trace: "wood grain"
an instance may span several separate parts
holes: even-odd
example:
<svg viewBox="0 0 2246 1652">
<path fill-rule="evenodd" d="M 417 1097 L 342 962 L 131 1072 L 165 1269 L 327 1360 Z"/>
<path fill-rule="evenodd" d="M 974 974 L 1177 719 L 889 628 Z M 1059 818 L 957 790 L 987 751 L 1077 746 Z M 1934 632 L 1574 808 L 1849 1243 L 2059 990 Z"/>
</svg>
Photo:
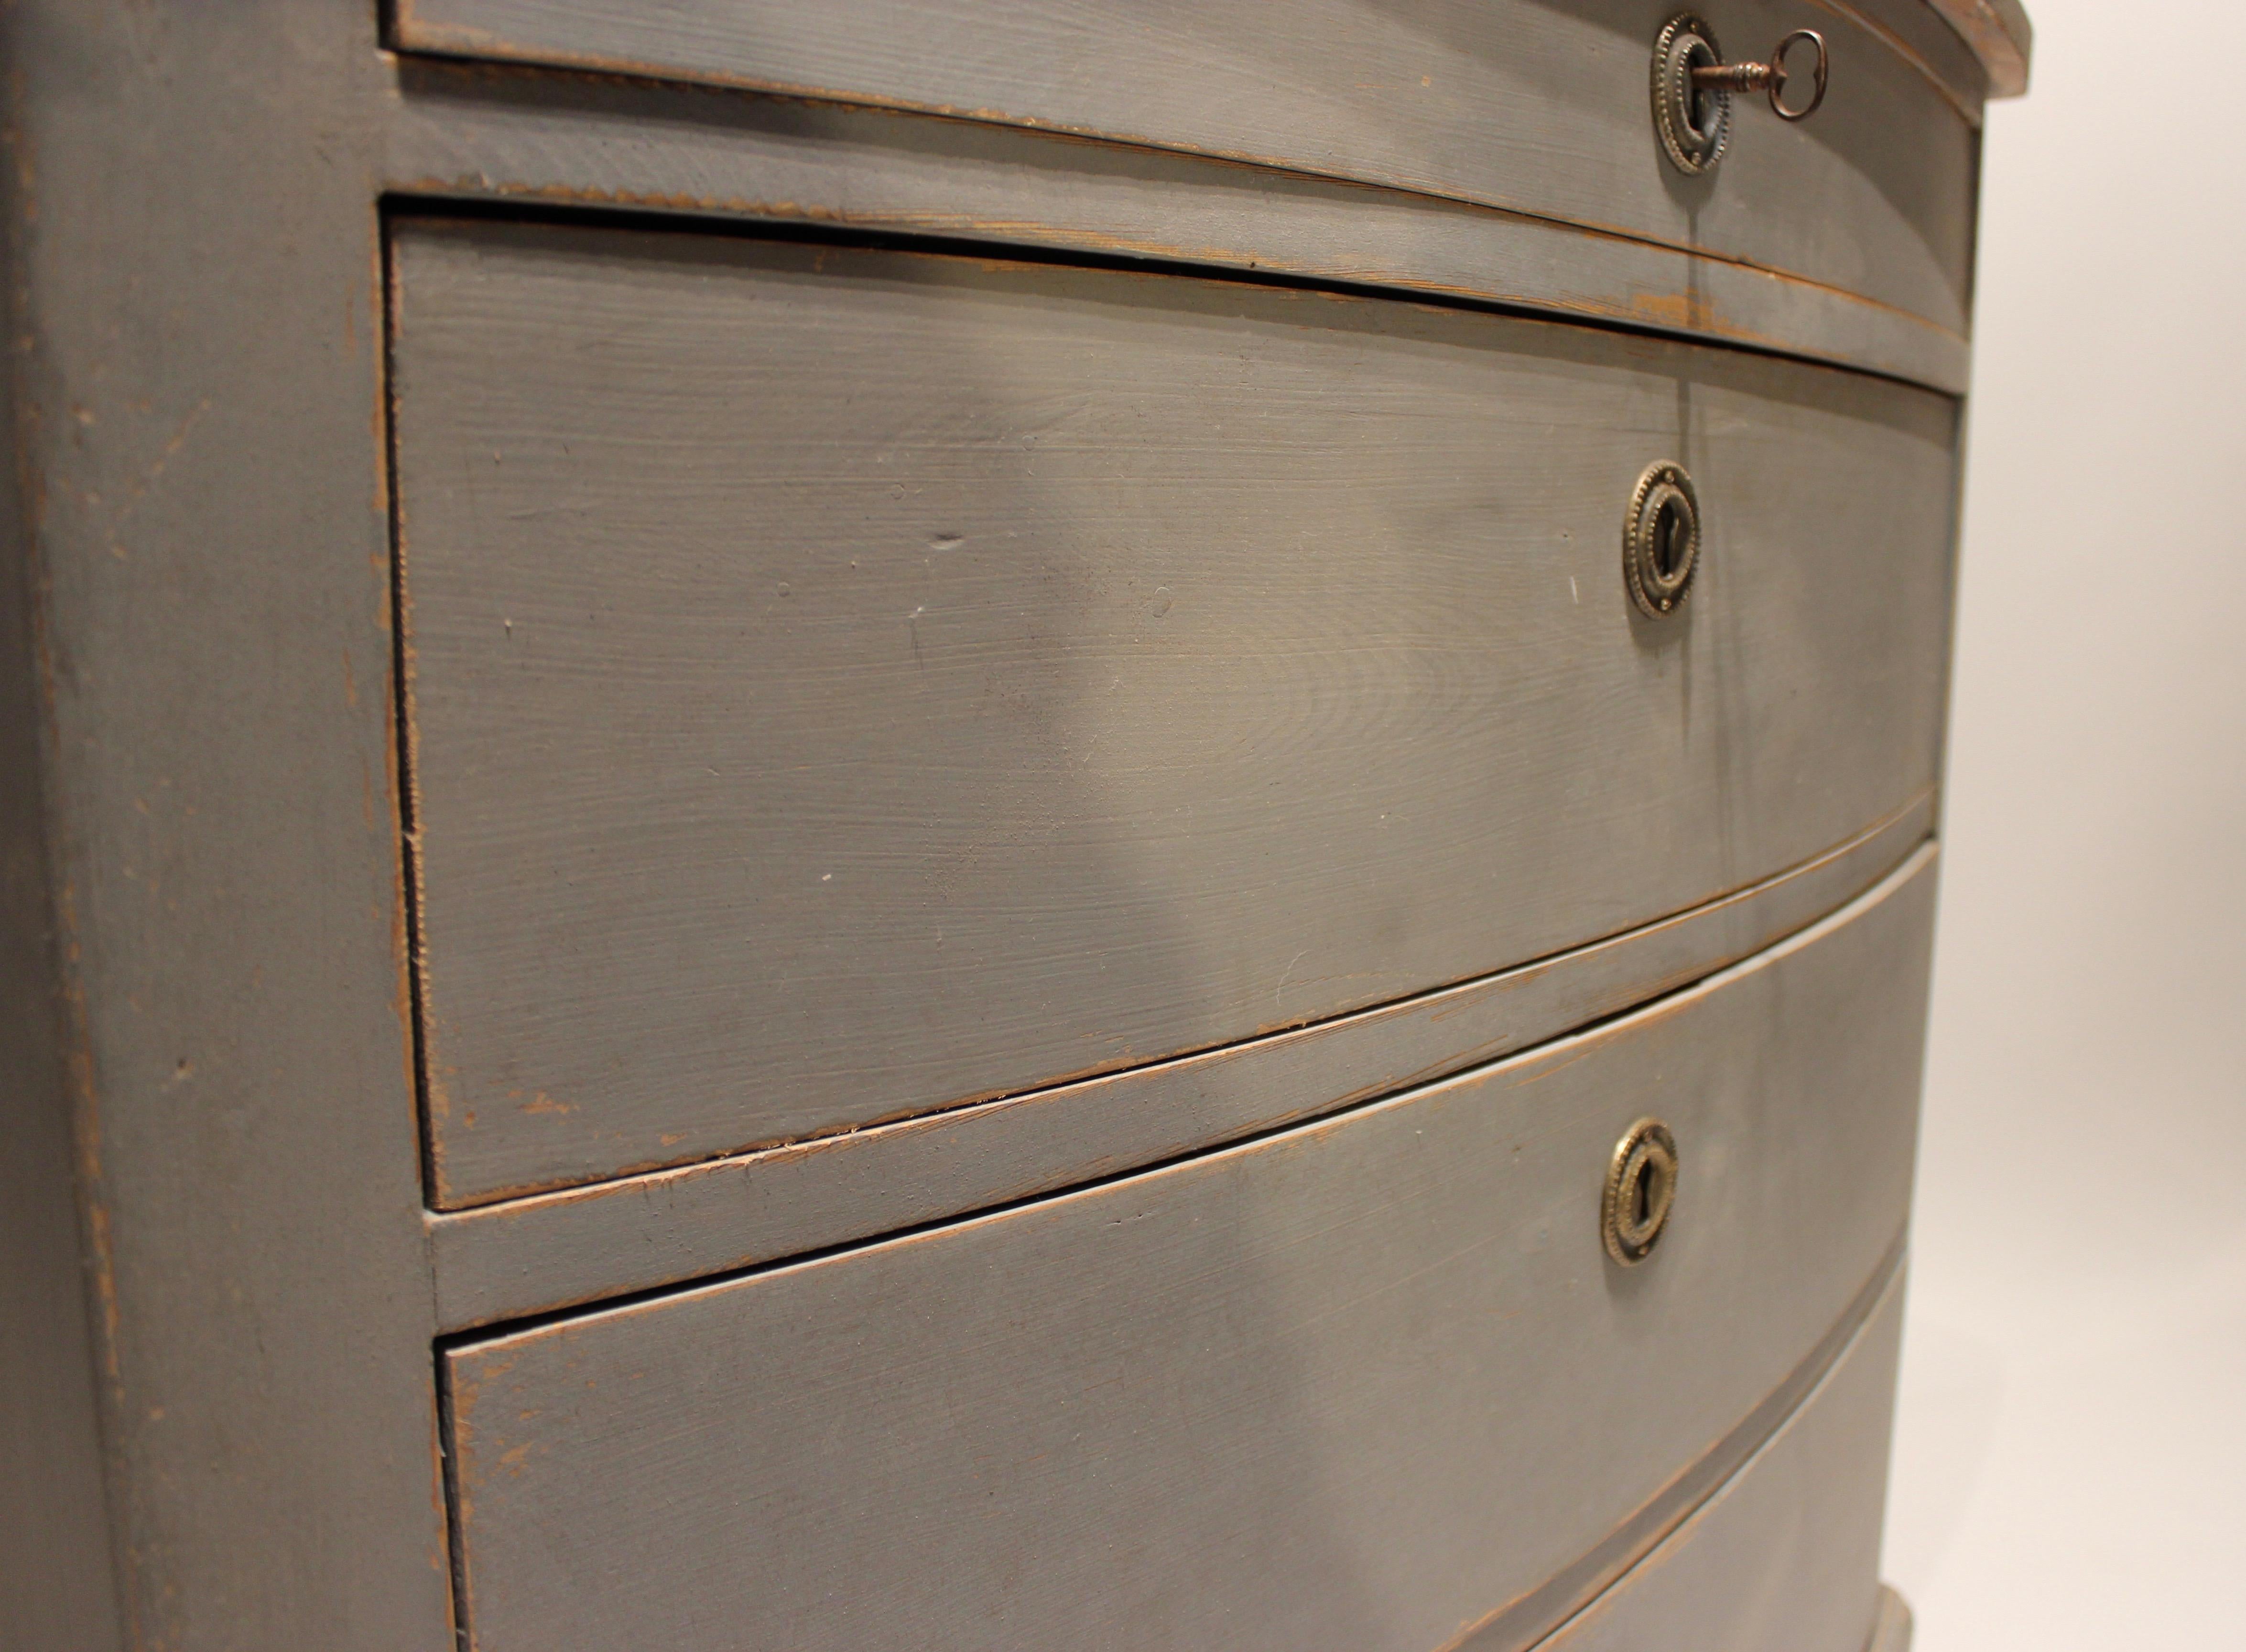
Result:
<svg viewBox="0 0 2246 1652">
<path fill-rule="evenodd" d="M 1777 878 L 1670 919 L 1501 974 L 1338 1019 L 1099 1078 L 805 1143 L 428 1217 L 440 1328 L 455 1332 L 741 1268 L 942 1220 L 1133 1169 L 1322 1113 L 1506 1056 L 1705 976 L 1824 915 L 1877 881 L 1920 845 L 1933 819 L 1933 799 L 1923 798 L 1862 836 Z"/>
<path fill-rule="evenodd" d="M 45 772 L 49 704 L 39 649 L 37 513 L 21 489 L 40 473 L 32 464 L 0 464 L 0 1648 L 42 1652 L 119 1652 L 125 1643 L 117 1594 L 106 1459 L 100 1434 L 104 1370 L 98 1351 L 99 1259 L 77 1194 L 83 1127 L 82 1006 L 72 1004 L 65 969 L 66 879 L 49 817 L 55 778 Z M 0 294 L 21 292 L 22 173 L 0 167 Z M 41 405 L 20 349 L 0 357 L 0 428 L 17 440 Z M 0 11 L 0 57 L 24 44 L 11 16 Z M 12 130 L 17 111 L 0 92 L 0 126 Z"/>
<path fill-rule="evenodd" d="M 0 1597 L 31 1596 L 31 1614 L 0 1626 L 10 1652 L 79 1652 L 108 1641 L 148 1652 L 439 1652 L 451 1644 L 391 741 L 388 520 L 382 432 L 378 49 L 372 6 L 248 0 L 186 12 L 84 0 L 30 0 L 0 8 L 11 486 L 1 578 L 30 581 L 33 699 L 0 681 L 0 806 L 10 857 L 26 852 L 19 811 L 43 812 L 43 855 L 12 866 L 3 948 L 0 1221 L 43 1227 L 35 1306 L 0 1303 L 0 1366 L 22 1357 L 76 1384 L 3 1420 L 25 1454 L 0 1462 L 0 1501 L 37 1499 L 30 1542 L 0 1531 Z M 105 1487 L 85 1479 L 96 1411 Z M 15 764 L 36 730 L 37 777 Z"/>
<path fill-rule="evenodd" d="M 395 119 L 386 125 L 385 187 L 393 198 L 602 207 L 800 226 L 840 226 L 1106 256 L 1126 255 L 1396 288 L 1407 294 L 1496 303 L 1834 362 L 1963 394 L 1970 378 L 1964 333 L 1825 283 L 1527 214 L 1403 191 L 1255 169 L 1190 154 L 1133 149 L 1030 129 L 608 77 L 401 56 L 393 59 Z"/>
<path fill-rule="evenodd" d="M 1877 1309 L 1801 1408 L 1685 1524 L 1608 1591 L 1539 1646 L 1543 1652 L 1906 1652 L 1909 1636 L 1875 1638 L 1895 1617 L 1877 1581 L 1894 1388 L 1902 1326 L 1903 1288 L 1900 1274 L 1889 1281 Z M 1517 1642 L 1475 1636 L 1460 1643 L 1459 1652 L 1500 1652 Z"/>
<path fill-rule="evenodd" d="M 1653 133 L 1647 92 L 1652 40 L 1676 7 L 1661 0 L 1298 0 L 1279 29 L 1258 0 L 1021 0 L 1003 7 L 958 0 L 897 10 L 875 0 L 680 0 L 657 9 L 627 0 L 399 0 L 394 37 L 406 50 L 711 82 L 1068 132 L 1422 192 L 1705 250 L 1844 289 L 1964 332 L 1969 297 L 1975 105 L 1937 86 L 1850 15 L 1793 0 L 1725 0 L 1711 19 L 1732 57 L 1763 49 L 1798 25 L 1821 28 L 1839 59 L 1827 101 L 1814 121 L 1793 127 L 1740 99 L 1731 153 L 1716 175 L 1688 180 L 1668 165 Z"/>
<path fill-rule="evenodd" d="M 997 124 L 385 51 L 377 3 L 247 0 L 198 9 L 100 0 L 18 0 L 0 8 L 0 262 L 10 459 L 0 480 L 0 1642 L 73 1652 L 450 1649 L 449 1572 L 432 1349 L 438 1295 L 422 1200 L 392 720 L 383 212 L 402 194 L 629 207 L 638 214 L 870 227 L 1398 284 L 1837 361 L 1962 391 L 1964 329 L 1710 252 L 1490 206 Z M 1920 269 L 1954 269 L 1972 204 L 1935 157 L 1955 211 Z M 1942 44 L 1909 33 L 1919 1 L 1864 0 L 1938 67 Z M 1692 668 L 1702 713 L 1721 653 L 1698 653 Z M 1888 222 L 1928 211 L 1906 180 Z"/>
<path fill-rule="evenodd" d="M 2011 97 L 2024 94 L 2029 83 L 2033 37 L 2032 25 L 2020 0 L 1928 0 L 1931 4 L 1970 45 L 1986 69 L 1991 97 Z"/>
<path fill-rule="evenodd" d="M 1425 991 L 1650 922 L 1796 865 L 1899 809 L 1933 784 L 1946 650 L 1955 406 L 1903 386 L 1735 354 L 1475 314 L 1175 278 L 585 228 L 412 222 L 395 241 L 396 420 L 421 881 L 424 1033 L 437 1204 L 456 1207 L 881 1121 L 1213 1047 Z M 1620 519 L 1642 466 L 1673 456 L 1694 467 L 1708 521 L 1706 573 L 1675 624 L 1636 620 L 1618 576 Z"/>
<path fill-rule="evenodd" d="M 1933 887 L 1927 853 L 1836 915 L 1745 964 L 1592 1032 L 1391 1099 L 1122 1181 L 799 1264 L 463 1344 L 447 1354 L 468 1631 L 482 1650 L 637 1643 L 701 1648 L 1167 1647 L 1428 1649 L 1491 1623 L 1646 1505 L 1785 1382 L 1891 1258 L 1909 1195 Z M 1606 1154 L 1630 1119 L 1650 1112 L 1675 1128 L 1684 1166 L 1677 1214 L 1652 1259 L 1627 1272 L 1603 1259 L 1596 1226 Z M 1514 1645 L 1552 1625 L 1511 1621 Z"/>
</svg>

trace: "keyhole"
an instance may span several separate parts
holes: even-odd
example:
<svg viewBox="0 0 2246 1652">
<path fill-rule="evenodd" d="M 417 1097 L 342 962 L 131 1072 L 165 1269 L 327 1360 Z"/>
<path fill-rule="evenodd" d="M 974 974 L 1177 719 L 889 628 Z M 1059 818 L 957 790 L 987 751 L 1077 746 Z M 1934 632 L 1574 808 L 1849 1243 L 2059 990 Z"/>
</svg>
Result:
<svg viewBox="0 0 2246 1652">
<path fill-rule="evenodd" d="M 1661 503 L 1657 517 L 1654 537 L 1654 558 L 1657 573 L 1664 581 L 1673 578 L 1681 566 L 1689 534 L 1684 513 L 1674 500 Z"/>
<path fill-rule="evenodd" d="M 1644 1260 L 1656 1244 L 1671 1218 L 1678 1177 L 1678 1161 L 1674 1135 L 1658 1118 L 1639 1119 L 1616 1146 L 1603 1191 L 1601 1222 L 1606 1249 L 1616 1261 L 1628 1267 Z"/>
<path fill-rule="evenodd" d="M 1674 612 L 1688 595 L 1702 557 L 1701 525 L 1698 502 L 1691 482 L 1681 466 L 1669 460 L 1650 466 L 1638 478 L 1623 527 L 1623 575 L 1631 599 L 1644 614 L 1657 621 Z"/>
</svg>

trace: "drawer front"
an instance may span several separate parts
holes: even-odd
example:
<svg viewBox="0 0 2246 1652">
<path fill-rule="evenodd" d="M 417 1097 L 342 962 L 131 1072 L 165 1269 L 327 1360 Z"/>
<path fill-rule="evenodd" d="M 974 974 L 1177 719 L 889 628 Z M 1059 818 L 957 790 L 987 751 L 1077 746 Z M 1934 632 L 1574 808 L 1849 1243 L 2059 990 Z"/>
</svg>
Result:
<svg viewBox="0 0 2246 1652">
<path fill-rule="evenodd" d="M 1905 1652 L 1900 1638 L 1875 1639 L 1900 1613 L 1877 1583 L 1895 1383 L 1902 1335 L 1902 1281 L 1899 1272 L 1888 1284 L 1875 1311 L 1801 1407 L 1690 1519 L 1539 1649 L 1539 1652 Z M 1460 1652 L 1498 1652 L 1501 1644 L 1469 1640 Z"/>
<path fill-rule="evenodd" d="M 640 1645 L 728 1649 L 1328 1647 L 1425 1652 L 1474 1632 L 1524 1646 L 1596 1594 L 1753 1452 L 1871 1309 L 1897 1251 L 1910 1174 L 1933 883 L 1930 848 L 1834 917 L 1698 987 L 1528 1057 L 1146 1174 L 801 1263 L 453 1347 L 446 1356 L 463 1601 L 473 1643 L 488 1652 Z M 1674 1216 L 1650 1257 L 1624 1269 L 1601 1246 L 1602 1185 L 1616 1138 L 1649 1112 L 1671 1126 L 1682 1166 Z"/>
<path fill-rule="evenodd" d="M 1594 330 L 1236 284 L 700 236 L 475 224 L 405 228 L 395 243 L 396 432 L 425 1071 L 438 1203 L 456 1206 L 909 1115 L 1325 1019 L 1623 930 L 1794 866 L 1897 811 L 1935 782 L 1948 614 L 1954 405 L 1886 381 Z M 1706 525 L 1701 575 L 1678 616 L 1639 617 L 1623 584 L 1620 527 L 1641 469 L 1665 458 L 1692 467 Z"/>
<path fill-rule="evenodd" d="M 406 48 L 755 86 L 1095 135 L 1422 192 L 1710 251 L 1852 292 L 1963 336 L 1969 301 L 1979 71 L 1961 42 L 1921 3 L 1870 0 L 1848 10 L 1791 0 L 1295 0 L 1280 28 L 1262 0 L 1013 0 L 1012 3 L 895 6 L 884 0 L 398 0 L 396 37 Z M 1712 176 L 1690 179 L 1671 167 L 1655 135 L 1648 92 L 1654 41 L 1678 10 L 1703 13 L 1732 59 L 1756 56 L 1798 26 L 1823 31 L 1834 56 L 1827 104 L 1800 127 L 1780 122 L 1759 99 L 1736 99 L 1729 153 Z"/>
</svg>

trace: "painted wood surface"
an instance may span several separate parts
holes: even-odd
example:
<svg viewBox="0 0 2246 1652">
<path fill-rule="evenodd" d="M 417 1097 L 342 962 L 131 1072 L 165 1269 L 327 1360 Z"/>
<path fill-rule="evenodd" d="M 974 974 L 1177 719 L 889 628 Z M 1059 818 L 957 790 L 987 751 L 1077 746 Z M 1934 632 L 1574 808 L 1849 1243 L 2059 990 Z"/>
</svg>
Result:
<svg viewBox="0 0 2246 1652">
<path fill-rule="evenodd" d="M 1991 97 L 2016 97 L 2025 92 L 2029 82 L 2033 37 L 2032 24 L 2020 0 L 1929 0 L 1931 5 L 1968 44 L 1986 70 Z"/>
<path fill-rule="evenodd" d="M 410 50 L 728 84 L 1082 133 L 1494 205 L 1711 252 L 1855 292 L 1963 333 L 1970 295 L 1974 110 L 1843 10 L 1787 0 L 1721 0 L 1702 8 L 1733 58 L 1766 49 L 1798 25 L 1823 31 L 1837 58 L 1827 102 L 1814 121 L 1792 126 L 1739 100 L 1730 153 L 1716 174 L 1689 180 L 1667 165 L 1652 130 L 1648 91 L 1652 41 L 1676 6 L 1667 0 L 1297 0 L 1281 29 L 1258 0 L 1019 0 L 1003 5 L 957 0 L 899 10 L 879 0 L 679 0 L 658 8 L 627 0 L 398 0 L 394 37 Z"/>
<path fill-rule="evenodd" d="M 1733 969 L 1589 1033 L 1399 1097 L 1133 1178 L 834 1255 L 454 1347 L 446 1356 L 467 1630 L 481 1652 L 636 1644 L 728 1649 L 1054 1646 L 1430 1649 L 1475 1632 L 1524 1646 L 1575 1608 L 1535 1592 L 1651 1503 L 1794 1373 L 1894 1259 L 1909 1192 L 1932 902 L 1928 853 L 1835 915 Z M 1631 1271 L 1604 1260 L 1596 1225 L 1607 1153 L 1631 1119 L 1650 1112 L 1675 1128 L 1683 1166 L 1677 1214 L 1654 1256 Z M 1636 1556 L 1617 1553 L 1587 1599 Z"/>
<path fill-rule="evenodd" d="M 1895 1379 L 1900 1350 L 1903 1290 L 1900 1274 L 1889 1281 L 1875 1310 L 1800 1410 L 1684 1524 L 1603 1594 L 1539 1646 L 1542 1652 L 1906 1652 L 1908 1629 L 1899 1641 L 1889 1628 L 1897 1617 L 1877 1579 Z M 1478 1639 L 1465 1642 L 1460 1652 L 1498 1652 L 1511 1642 Z"/>
<path fill-rule="evenodd" d="M 0 1030 L 6 1324 L 36 1331 L 0 1350 L 11 1428 L 0 1562 L 8 1640 L 106 1652 L 111 1640 L 174 1652 L 453 1648 L 431 1355 L 435 1295 L 421 1223 L 387 687 L 389 547 L 378 203 L 419 192 L 684 213 L 745 211 L 984 236 L 1067 248 L 1276 264 L 1339 280 L 1395 281 L 1730 338 L 1962 388 L 1962 325 L 1907 324 L 1941 343 L 1930 356 L 1849 315 L 1875 307 L 1734 262 L 1552 225 L 1555 254 L 1526 215 L 997 126 L 582 76 L 398 59 L 379 47 L 376 4 L 242 0 L 194 10 L 97 0 L 19 0 L 1 9 L 1 225 L 11 459 L 0 495 L 9 594 L 29 593 L 31 645 L 0 681 L 10 780 L 0 810 L 8 858 Z M 1174 246 L 1161 245 L 1165 196 L 1179 201 Z M 70 1346 L 73 1296 L 92 1346 Z"/>
<path fill-rule="evenodd" d="M 403 56 L 394 59 L 396 119 L 386 125 L 386 188 L 394 198 L 580 206 L 920 235 L 1102 256 L 1125 255 L 1394 288 L 1408 294 L 1496 303 L 1839 363 L 1963 394 L 1969 352 L 1963 332 L 1819 282 L 1524 213 L 1020 128 L 612 78 Z"/>
<path fill-rule="evenodd" d="M 452 1645 L 390 741 L 387 506 L 382 445 L 378 52 L 372 6 L 251 0 L 189 9 L 82 0 L 26 0 L 0 8 L 7 373 L 14 394 L 4 578 L 30 581 L 34 700 L 0 710 L 37 729 L 37 777 L 0 772 L 10 876 L 42 891 L 51 915 L 5 914 L 0 1091 L 34 1110 L 36 1128 L 0 1139 L 0 1221 L 41 1222 L 76 1203 L 85 1247 L 43 1250 L 39 1318 L 0 1322 L 0 1343 L 61 1373 L 92 1343 L 76 1396 L 0 1423 L 25 1430 L 31 1478 L 0 1492 L 40 1499 L 29 1546 L 0 1535 L 0 1594 L 31 1594 L 37 1615 L 0 1628 L 9 1652 L 108 1652 L 104 1635 L 144 1652 L 440 1652 Z M 79 1482 L 87 1408 L 97 1410 L 105 1487 Z M 76 1298 L 85 1339 L 60 1346 L 55 1297 Z M 24 867 L 20 811 L 42 812 L 43 860 Z M 75 1147 L 72 1180 L 55 1185 L 58 1131 Z"/>
<path fill-rule="evenodd" d="M 72 1057 L 83 1036 L 83 1008 L 71 1003 L 64 969 L 66 887 L 58 887 L 46 746 L 50 729 L 37 622 L 42 572 L 34 548 L 33 513 L 20 489 L 39 474 L 20 451 L 0 467 L 0 1648 L 35 1652 L 119 1652 L 123 1645 L 100 1413 L 105 1373 L 96 1351 L 98 1309 L 85 1288 L 94 1247 L 76 1193 L 81 1152 Z M 0 168 L 0 294 L 20 292 L 24 180 L 16 168 Z M 21 349 L 0 355 L 0 427 L 14 441 L 42 403 Z M 16 18 L 0 10 L 0 58 L 23 45 Z M 12 129 L 18 107 L 0 90 L 0 129 Z"/>
<path fill-rule="evenodd" d="M 1888 874 L 1925 840 L 1934 801 L 1925 797 L 1860 838 L 1769 881 L 1670 919 L 1535 963 L 1351 1016 L 1077 1084 L 758 1152 L 428 1218 L 440 1328 L 454 1332 L 801 1254 L 1108 1177 L 1323 1113 L 1521 1050 L 1707 976 L 1831 912 Z"/>
<path fill-rule="evenodd" d="M 420 898 L 423 1030 L 436 1204 L 466 1205 L 878 1122 L 1209 1048 L 1438 988 L 1651 921 L 1793 867 L 1893 812 L 1933 785 L 1946 653 L 1955 405 L 1910 388 L 1759 357 L 1495 316 L 1229 283 L 681 235 L 424 221 L 399 227 L 394 250 L 396 430 Z M 1707 523 L 1705 574 L 1675 622 L 1638 620 L 1620 583 L 1619 528 L 1637 473 L 1663 457 L 1693 467 Z"/>
</svg>

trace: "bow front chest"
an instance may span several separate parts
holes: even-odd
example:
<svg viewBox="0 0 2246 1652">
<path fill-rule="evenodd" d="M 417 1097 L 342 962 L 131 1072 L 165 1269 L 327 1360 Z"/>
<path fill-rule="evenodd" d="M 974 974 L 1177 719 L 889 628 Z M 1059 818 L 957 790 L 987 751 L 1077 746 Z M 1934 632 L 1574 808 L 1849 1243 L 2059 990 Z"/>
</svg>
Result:
<svg viewBox="0 0 2246 1652">
<path fill-rule="evenodd" d="M 1909 1627 L 1877 1569 L 1932 928 L 1981 111 L 2025 84 L 2029 27 L 2011 0 L 242 0 L 220 8 L 28 0 L 0 11 L 10 466 L 0 481 L 0 983 L 5 986 L 0 1640 L 43 1652 L 1900 1652 Z"/>
</svg>

